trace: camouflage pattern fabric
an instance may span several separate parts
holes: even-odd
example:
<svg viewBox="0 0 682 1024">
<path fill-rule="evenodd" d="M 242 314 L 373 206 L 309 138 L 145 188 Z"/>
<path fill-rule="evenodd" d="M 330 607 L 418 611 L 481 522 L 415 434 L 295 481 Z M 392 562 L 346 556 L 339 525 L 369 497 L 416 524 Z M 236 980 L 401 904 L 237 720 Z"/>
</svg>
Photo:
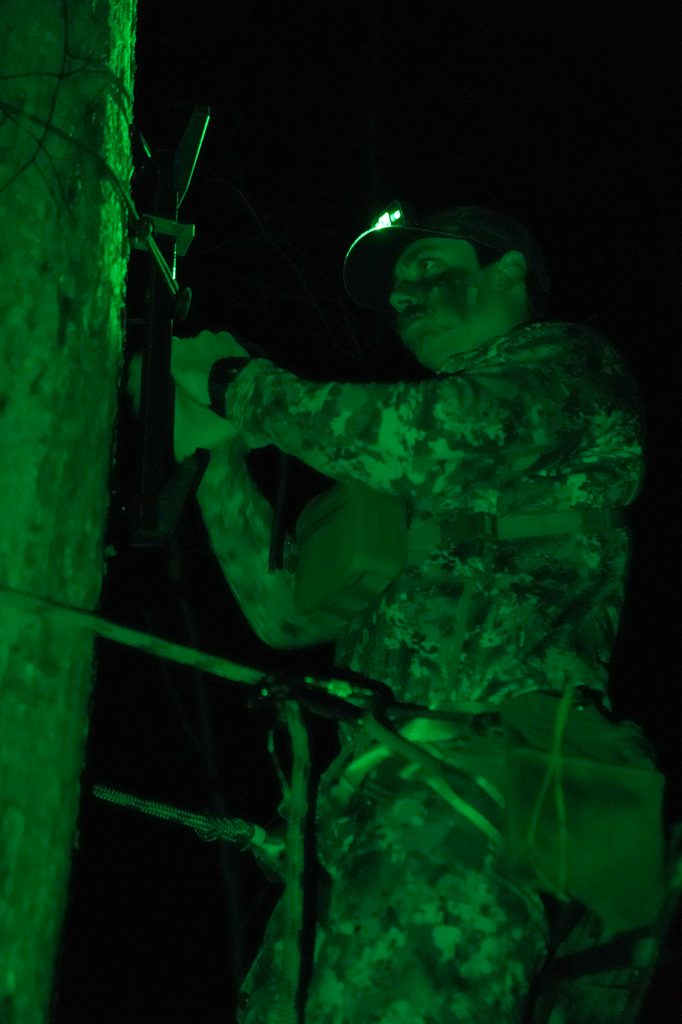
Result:
<svg viewBox="0 0 682 1024">
<path fill-rule="evenodd" d="M 602 333 L 583 323 L 526 323 L 476 349 L 452 358 L 434 378 L 416 383 L 324 384 L 303 380 L 265 360 L 253 360 L 228 389 L 228 407 L 250 436 L 296 457 L 332 479 L 358 482 L 409 501 L 412 519 L 445 520 L 457 511 L 505 514 L 630 505 L 643 485 L 644 418 L 637 388 L 625 361 Z M 382 799 L 360 797 L 344 818 L 321 784 L 318 806 L 319 855 L 332 880 L 328 906 L 321 915 L 314 970 L 308 993 L 307 1024 L 429 1024 L 520 1020 L 525 992 L 546 951 L 548 927 L 541 898 L 511 881 L 502 855 L 423 782 L 384 779 Z M 608 667 L 623 605 L 632 539 L 625 528 L 589 535 L 580 534 L 499 542 L 477 540 L 437 549 L 424 565 L 408 567 L 337 639 L 334 662 L 388 683 L 398 699 L 434 708 L 465 699 L 501 703 L 509 697 L 546 688 L 560 693 L 570 682 L 600 691 L 609 710 Z M 271 917 L 260 952 L 244 984 L 240 1024 L 276 1024 L 272 1012 L 272 968 L 282 944 L 280 906 Z M 342 727 L 342 759 L 360 753 L 353 726 Z"/>
<path fill-rule="evenodd" d="M 360 805 L 347 832 L 348 848 L 337 858 L 329 902 L 318 925 L 314 971 L 307 993 L 306 1020 L 309 1024 L 450 1024 L 454 1021 L 481 1024 L 519 1021 L 531 977 L 540 968 L 546 954 L 549 930 L 541 898 L 523 889 L 508 876 L 499 854 L 488 846 L 485 837 L 455 815 L 438 795 L 411 781 L 404 781 L 384 802 Z M 273 1024 L 273 966 L 281 950 L 279 905 L 270 919 L 262 947 L 243 987 L 239 1024 Z"/>
<path fill-rule="evenodd" d="M 453 357 L 432 380 L 403 383 L 319 383 L 304 380 L 266 360 L 254 359 L 228 389 L 228 407 L 256 444 L 273 444 L 335 480 L 354 481 L 409 501 L 415 525 L 419 519 L 445 521 L 457 511 L 509 514 L 630 505 L 643 486 L 644 418 L 636 384 L 625 361 L 602 333 L 584 324 L 541 322 L 524 324 L 478 348 Z M 547 686 L 561 692 L 569 680 L 603 692 L 608 710 L 608 664 L 618 628 L 631 552 L 630 529 L 622 528 L 589 535 L 578 534 L 497 542 L 478 540 L 437 548 L 424 565 L 410 566 L 350 624 L 336 642 L 335 662 L 390 684 L 400 699 L 428 706 L 459 700 L 500 700 Z"/>
</svg>

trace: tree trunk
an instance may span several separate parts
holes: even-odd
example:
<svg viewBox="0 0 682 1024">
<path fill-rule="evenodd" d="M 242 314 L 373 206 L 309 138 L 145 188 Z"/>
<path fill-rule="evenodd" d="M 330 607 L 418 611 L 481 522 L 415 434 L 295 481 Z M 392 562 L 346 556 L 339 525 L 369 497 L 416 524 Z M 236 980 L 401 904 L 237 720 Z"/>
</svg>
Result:
<svg viewBox="0 0 682 1024">
<path fill-rule="evenodd" d="M 125 280 L 128 255 L 127 208 L 104 161 L 128 191 L 132 170 L 131 139 L 136 0 L 25 0 L 20 4 L 4 2 L 0 10 L 0 319 L 0 733 L 0 1021 L 4 1024 L 43 1024 L 50 1019 L 57 955 L 67 903 L 72 851 L 77 844 L 76 828 L 93 678 L 93 635 L 13 606 L 4 586 L 91 610 L 97 607 L 105 566 L 104 543 L 121 366 Z"/>
</svg>

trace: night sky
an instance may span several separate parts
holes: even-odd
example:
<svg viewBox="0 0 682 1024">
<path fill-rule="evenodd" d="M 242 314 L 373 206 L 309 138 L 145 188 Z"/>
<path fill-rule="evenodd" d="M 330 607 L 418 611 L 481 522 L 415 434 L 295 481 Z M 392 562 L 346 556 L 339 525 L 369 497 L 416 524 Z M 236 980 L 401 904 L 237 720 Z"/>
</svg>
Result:
<svg viewBox="0 0 682 1024">
<path fill-rule="evenodd" d="M 417 379 L 421 370 L 381 318 L 351 303 L 342 286 L 343 257 L 352 242 L 392 200 L 402 200 L 423 214 L 471 202 L 509 212 L 530 224 L 543 246 L 553 286 L 548 319 L 590 322 L 604 332 L 627 358 L 640 386 L 648 416 L 647 481 L 634 509 L 635 551 L 621 631 L 611 667 L 614 708 L 642 725 L 657 745 L 669 782 L 668 815 L 680 819 L 677 696 L 679 669 L 672 654 L 679 627 L 674 601 L 679 514 L 674 495 L 678 469 L 679 311 L 682 304 L 679 166 L 674 160 L 680 124 L 680 48 L 674 6 L 660 2 L 442 3 L 282 4 L 253 0 L 247 5 L 139 0 L 135 121 L 153 151 L 175 147 L 195 106 L 209 106 L 212 116 L 180 220 L 196 225 L 196 238 L 178 266 L 178 281 L 192 288 L 191 313 L 175 334 L 228 329 L 256 343 L 275 363 L 303 376 L 323 380 Z M 281 794 L 266 746 L 273 707 L 249 707 L 247 689 L 100 641 L 69 906 L 61 951 L 54 1024 L 225 1024 L 234 1020 L 236 992 L 280 892 L 246 856 L 224 844 L 203 842 L 189 829 L 106 803 L 90 795 L 96 783 L 193 810 L 216 809 L 266 825 L 274 819 Z M 126 550 L 115 530 L 116 495 L 134 491 L 135 426 L 122 403 L 108 545 L 117 552 L 110 558 L 99 612 L 114 620 L 251 665 L 308 673 L 330 668 L 331 645 L 290 653 L 269 650 L 252 634 L 220 573 L 194 500 L 187 504 L 172 542 L 163 551 Z M 329 481 L 292 458 L 285 517 L 288 524 Z M 642 1024 L 675 1020 L 671 977 L 660 975 L 641 1018 Z M 316 772 L 337 753 L 334 722 L 308 714 Z M 253 476 L 272 502 L 277 492 L 280 456 L 269 447 L 248 457 Z M 129 268 L 130 317 L 141 315 L 133 300 L 144 257 L 136 252 Z"/>
</svg>

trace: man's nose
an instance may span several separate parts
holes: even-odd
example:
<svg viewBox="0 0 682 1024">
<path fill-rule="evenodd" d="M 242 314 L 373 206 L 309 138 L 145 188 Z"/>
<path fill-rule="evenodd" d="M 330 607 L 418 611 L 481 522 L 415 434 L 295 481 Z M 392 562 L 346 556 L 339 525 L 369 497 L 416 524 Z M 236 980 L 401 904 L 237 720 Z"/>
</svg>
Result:
<svg viewBox="0 0 682 1024">
<path fill-rule="evenodd" d="M 389 302 L 398 313 L 403 313 L 417 305 L 422 305 L 424 301 L 423 294 L 416 289 L 411 289 L 409 285 L 403 285 L 394 289 L 389 298 Z"/>
</svg>

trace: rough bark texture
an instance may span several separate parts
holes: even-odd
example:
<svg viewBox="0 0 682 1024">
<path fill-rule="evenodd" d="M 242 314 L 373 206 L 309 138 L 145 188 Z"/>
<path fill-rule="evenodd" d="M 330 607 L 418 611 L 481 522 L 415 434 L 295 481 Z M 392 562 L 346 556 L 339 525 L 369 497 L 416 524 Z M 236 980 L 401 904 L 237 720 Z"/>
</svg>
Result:
<svg viewBox="0 0 682 1024">
<path fill-rule="evenodd" d="M 3 2 L 0 8 L 0 295 L 0 585 L 92 610 L 97 606 L 105 567 L 104 541 L 122 348 L 125 277 L 129 250 L 126 206 L 101 162 L 80 144 L 100 155 L 128 190 L 133 169 L 128 127 L 132 120 L 136 0 L 25 0 L 20 4 Z M 93 637 L 50 618 L 17 611 L 0 588 L 0 1020 L 4 1024 L 44 1024 L 50 1017 L 57 954 L 67 902 L 93 679 Z"/>
</svg>

